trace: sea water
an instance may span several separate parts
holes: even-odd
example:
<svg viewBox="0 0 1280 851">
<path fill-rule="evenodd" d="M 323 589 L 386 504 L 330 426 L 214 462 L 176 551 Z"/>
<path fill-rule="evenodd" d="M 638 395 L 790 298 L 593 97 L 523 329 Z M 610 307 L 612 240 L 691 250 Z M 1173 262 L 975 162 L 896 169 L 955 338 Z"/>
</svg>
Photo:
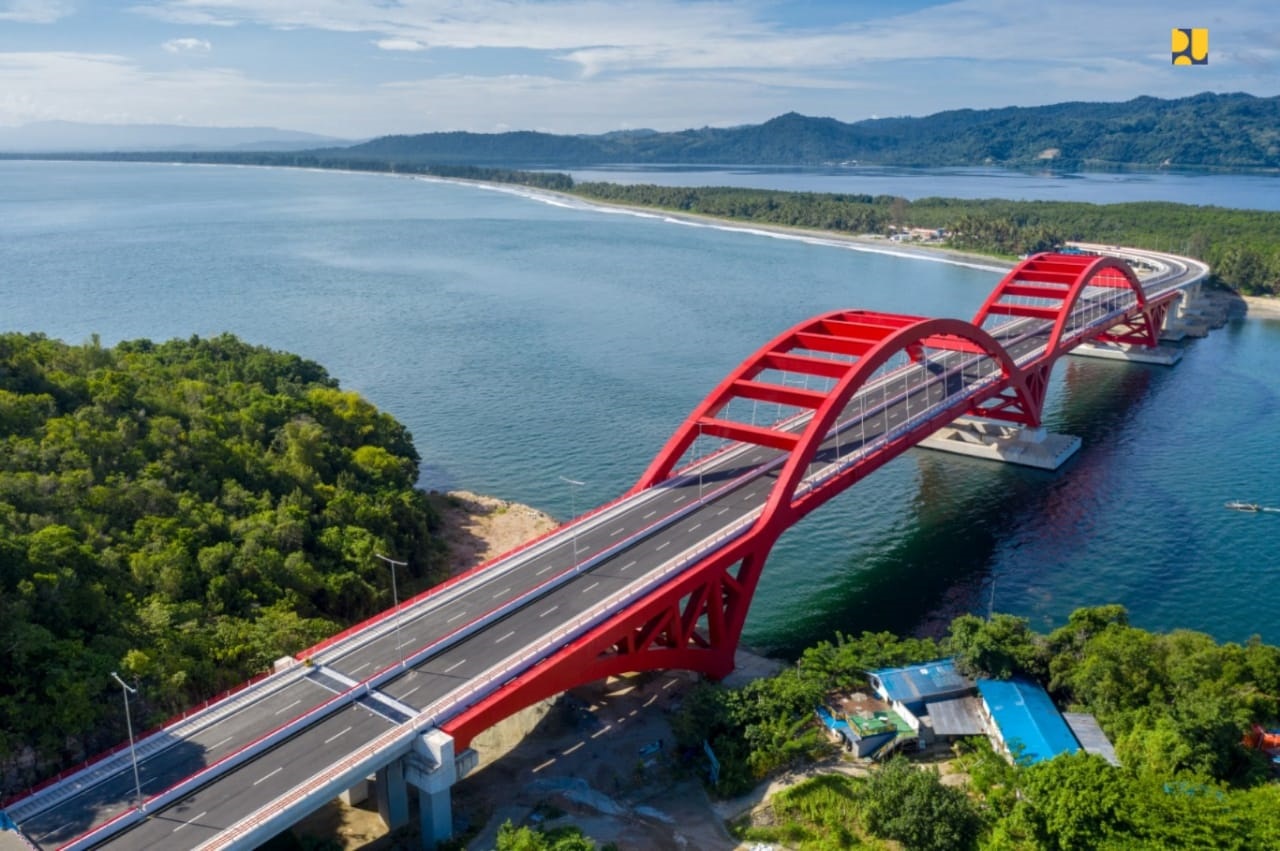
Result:
<svg viewBox="0 0 1280 851">
<path fill-rule="evenodd" d="M 247 341 L 303 354 L 408 425 L 423 459 L 424 488 L 466 488 L 532 504 L 561 517 L 613 498 L 630 486 L 686 414 L 737 364 L 786 327 L 822 311 L 856 307 L 918 315 L 972 317 L 1001 272 L 854 250 L 826 240 L 784 239 L 747 229 L 688 226 L 657 214 L 630 215 L 533 197 L 533 193 L 381 175 L 242 167 L 0 161 L 0 330 L 37 331 L 72 342 L 236 334 Z M 1172 368 L 1066 358 L 1056 368 L 1046 413 L 1049 428 L 1082 436 L 1084 449 L 1060 471 L 1050 474 L 914 449 L 824 506 L 782 537 L 768 563 L 745 630 L 749 644 L 788 655 L 839 630 L 930 630 L 961 611 L 1007 610 L 1049 629 L 1078 606 L 1120 602 L 1144 628 L 1198 628 L 1225 640 L 1279 640 L 1275 601 L 1280 575 L 1280 515 L 1227 512 L 1222 503 L 1233 498 L 1280 505 L 1280 452 L 1274 447 L 1280 402 L 1280 323 L 1249 319 L 1187 344 L 1183 362 Z"/>
</svg>

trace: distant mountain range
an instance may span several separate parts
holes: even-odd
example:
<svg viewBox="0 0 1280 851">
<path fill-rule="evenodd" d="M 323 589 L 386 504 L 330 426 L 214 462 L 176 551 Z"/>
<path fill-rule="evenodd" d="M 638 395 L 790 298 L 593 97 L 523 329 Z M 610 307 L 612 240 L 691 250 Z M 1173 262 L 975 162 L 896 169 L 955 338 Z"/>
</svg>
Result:
<svg viewBox="0 0 1280 851">
<path fill-rule="evenodd" d="M 598 135 L 557 135 L 527 131 L 490 134 L 454 132 L 388 136 L 344 148 L 315 152 L 359 159 L 411 163 L 497 165 L 508 167 L 565 167 L 620 163 L 801 165 L 850 163 L 907 166 L 1038 166 L 1066 168 L 1119 166 L 1280 169 L 1280 97 L 1204 93 L 1172 101 L 1143 96 L 1123 103 L 1070 102 L 1046 106 L 947 111 L 920 118 L 883 118 L 849 123 L 788 113 L 758 125 L 683 130 L 678 132 L 619 131 Z"/>
<path fill-rule="evenodd" d="M 325 146 L 350 144 L 352 140 L 268 127 L 206 127 L 175 125 L 109 125 L 46 120 L 15 127 L 0 127 L 0 152 L 44 153 L 131 151 L 275 151 L 308 149 Z"/>
<path fill-rule="evenodd" d="M 359 143 L 274 128 L 217 128 L 162 125 L 99 125 L 47 122 L 0 130 L 0 151 L 53 155 L 122 154 L 115 158 L 150 159 L 150 152 L 185 154 L 207 161 L 252 161 L 264 164 L 293 164 L 292 152 L 309 155 L 308 162 L 381 168 L 441 166 L 562 169 L 606 164 L 875 165 L 932 167 L 986 165 L 1064 169 L 1122 167 L 1173 167 L 1280 170 L 1280 96 L 1263 98 L 1241 93 L 1204 93 L 1171 101 L 1145 96 L 1121 103 L 1070 102 L 1045 106 L 954 110 L 923 117 L 871 119 L 852 123 L 789 112 L 758 125 L 677 131 L 627 130 L 594 135 L 559 135 L 529 131 L 489 134 L 449 132 L 386 136 Z M 285 152 L 276 158 L 251 152 Z"/>
</svg>

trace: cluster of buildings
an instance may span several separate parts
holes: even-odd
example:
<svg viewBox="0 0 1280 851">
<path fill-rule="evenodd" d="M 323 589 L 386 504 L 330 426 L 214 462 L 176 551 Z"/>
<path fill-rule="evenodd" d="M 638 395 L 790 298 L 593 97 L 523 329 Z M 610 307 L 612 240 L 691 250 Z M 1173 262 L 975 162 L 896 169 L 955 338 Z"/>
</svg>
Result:
<svg viewBox="0 0 1280 851">
<path fill-rule="evenodd" d="M 1114 750 L 1092 715 L 1081 713 L 1060 713 L 1046 691 L 1033 681 L 1017 678 L 1008 680 L 972 679 L 958 672 L 953 659 L 941 659 L 908 666 L 867 672 L 871 691 L 847 695 L 818 711 L 824 723 L 844 740 L 846 748 L 859 756 L 880 758 L 900 747 L 926 747 L 936 741 L 979 735 L 988 736 L 997 750 L 1025 765 L 1084 749 L 1118 765 Z"/>
</svg>

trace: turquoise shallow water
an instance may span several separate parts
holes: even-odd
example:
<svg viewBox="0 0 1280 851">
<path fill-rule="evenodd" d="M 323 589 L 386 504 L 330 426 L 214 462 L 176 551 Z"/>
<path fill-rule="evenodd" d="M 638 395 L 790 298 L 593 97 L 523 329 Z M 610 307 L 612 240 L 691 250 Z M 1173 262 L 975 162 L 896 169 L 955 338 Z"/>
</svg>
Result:
<svg viewBox="0 0 1280 851">
<path fill-rule="evenodd" d="M 575 507 L 611 500 L 631 484 L 683 416 L 739 361 L 780 330 L 820 311 L 848 307 L 970 317 L 999 276 L 994 272 L 540 202 L 515 193 L 387 176 L 222 167 L 3 162 L 0 173 L 0 327 L 80 341 L 97 332 L 105 342 L 233 332 L 247 340 L 301 353 L 408 424 L 424 459 L 423 485 L 494 493 L 567 516 L 572 498 L 561 476 L 584 481 Z M 1189 345 L 1183 362 L 1173 369 L 1067 359 L 1058 366 L 1048 408 L 1050 426 L 1084 437 L 1085 450 L 1062 471 L 1051 475 L 914 450 L 817 511 L 780 541 L 765 573 L 746 631 L 750 643 L 788 654 L 837 630 L 926 628 L 959 611 L 998 608 L 1051 627 L 1077 606 L 1119 601 L 1142 627 L 1201 629 L 1234 641 L 1256 633 L 1276 643 L 1280 515 L 1247 516 L 1221 508 L 1235 498 L 1279 505 L 1280 323 L 1248 319 Z"/>
</svg>

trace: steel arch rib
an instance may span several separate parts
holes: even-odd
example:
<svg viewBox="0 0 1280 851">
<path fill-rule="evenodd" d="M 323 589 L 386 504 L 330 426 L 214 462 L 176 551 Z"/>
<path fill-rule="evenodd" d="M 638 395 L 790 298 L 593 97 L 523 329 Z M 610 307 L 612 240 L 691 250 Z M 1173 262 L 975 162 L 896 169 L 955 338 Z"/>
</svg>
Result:
<svg viewBox="0 0 1280 851">
<path fill-rule="evenodd" d="M 786 462 L 772 490 L 764 512 L 757 524 L 758 528 L 773 527 L 785 528 L 809 510 L 796 511 L 795 493 L 819 448 L 836 424 L 840 415 L 853 397 L 872 379 L 879 368 L 900 352 L 910 354 L 926 343 L 933 343 L 934 348 L 981 352 L 1000 363 L 1004 381 L 988 390 L 988 396 L 1007 388 L 1018 398 L 1025 399 L 1027 393 L 1024 376 L 1005 349 L 990 334 L 971 323 L 958 319 L 917 319 L 884 339 L 860 358 L 849 372 L 833 387 L 824 403 L 814 414 L 799 443 Z M 937 415 L 935 429 L 945 425 L 953 417 Z M 875 459 L 874 468 L 889 460 L 888 456 Z M 908 446 L 904 447 L 887 455 L 897 455 Z"/>
<path fill-rule="evenodd" d="M 1113 257 L 1041 253 L 1028 258 L 1017 265 L 995 287 L 975 316 L 974 325 L 983 328 L 992 316 L 1009 316 L 1053 322 L 1042 356 L 1023 368 L 1026 395 L 1023 400 L 1007 396 L 987 407 L 973 406 L 970 412 L 978 416 L 1005 420 L 1033 427 L 1040 425 L 1051 373 L 1056 360 L 1067 351 L 1064 339 L 1071 316 L 1085 288 L 1094 285 L 1131 288 L 1136 295 L 1136 308 L 1128 312 L 1142 317 L 1142 327 L 1115 340 L 1154 346 L 1158 343 L 1156 329 L 1162 320 L 1165 308 L 1161 306 L 1151 307 L 1143 287 L 1127 264 Z M 1046 303 L 1034 306 L 1001 301 L 1008 296 L 1034 298 Z M 1096 337 L 1111 338 L 1106 333 L 1095 333 Z"/>
<path fill-rule="evenodd" d="M 1028 258 L 1013 268 L 993 290 L 976 315 L 973 324 L 981 328 L 992 315 L 1004 315 L 1051 319 L 1054 325 L 1042 360 L 1051 360 L 1062 354 L 1062 339 L 1072 312 L 1085 288 L 1098 282 L 1097 278 L 1108 270 L 1117 271 L 1122 279 L 1121 286 L 1127 286 L 1135 292 L 1138 312 L 1147 310 L 1147 296 L 1136 276 L 1127 264 L 1113 256 L 1065 255 L 1041 253 Z M 1023 295 L 1049 300 L 1061 300 L 1056 308 L 1018 308 L 1001 305 L 1001 299 L 1008 295 Z"/>
<path fill-rule="evenodd" d="M 669 478 L 676 464 L 699 436 L 698 422 L 724 405 L 731 396 L 734 383 L 756 375 L 764 368 L 764 360 L 770 353 L 787 349 L 790 340 L 823 319 L 835 319 L 847 311 L 834 311 L 799 323 L 775 337 L 743 361 L 694 409 L 672 435 L 630 491 L 636 493 Z"/>
<path fill-rule="evenodd" d="M 666 476 L 691 442 L 699 418 L 715 410 L 733 395 L 733 384 L 769 365 L 771 354 L 787 349 L 793 335 L 822 322 L 868 320 L 881 336 L 856 362 L 840 362 L 841 379 L 826 393 L 794 446 L 760 518 L 745 535 L 696 564 L 564 647 L 496 693 L 464 711 L 443 726 L 464 747 L 479 732 L 519 710 L 578 685 L 612 675 L 658 669 L 685 669 L 721 678 L 732 670 L 734 653 L 765 561 L 779 535 L 797 518 L 853 482 L 855 477 L 905 450 L 916 440 L 900 440 L 884 449 L 859 470 L 807 497 L 799 508 L 790 501 L 806 469 L 851 398 L 896 354 L 918 355 L 924 347 L 988 355 L 1001 365 L 1003 380 L 993 383 L 990 394 L 1010 387 L 1023 394 L 1022 375 L 1006 351 L 988 333 L 961 319 L 935 319 L 843 311 L 817 317 L 788 331 L 742 363 L 699 405 L 663 449 L 645 477 Z M 944 411 L 932 419 L 934 429 L 950 418 Z M 705 619 L 705 635 L 697 627 Z"/>
<path fill-rule="evenodd" d="M 1071 286 L 1054 326 L 1046 351 L 1046 358 L 1056 358 L 1065 351 L 1062 345 L 1067 323 L 1085 287 L 1099 283 L 1097 279 L 1107 270 L 1114 270 L 1119 272 L 1123 281 L 1133 290 L 1136 296 L 1138 312 L 1145 311 L 1147 298 L 1143 288 L 1130 267 L 1124 262 L 1112 257 L 1096 257 L 1078 276 Z M 1106 283 L 1107 286 L 1117 286 L 1113 283 Z"/>
</svg>

